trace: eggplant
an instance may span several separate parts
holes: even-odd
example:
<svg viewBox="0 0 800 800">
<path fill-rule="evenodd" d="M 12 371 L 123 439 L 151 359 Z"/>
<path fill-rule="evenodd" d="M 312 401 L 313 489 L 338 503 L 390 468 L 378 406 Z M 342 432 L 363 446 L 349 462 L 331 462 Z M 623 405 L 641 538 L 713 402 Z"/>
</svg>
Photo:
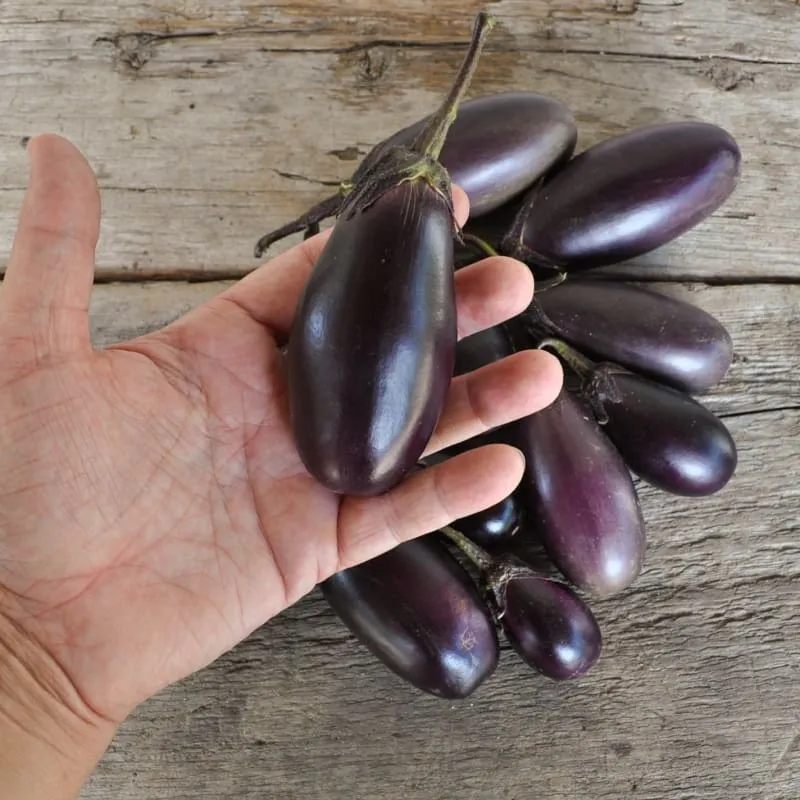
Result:
<svg viewBox="0 0 800 800">
<path fill-rule="evenodd" d="M 562 389 L 556 401 L 544 409 L 519 421 L 509 429 L 510 443 L 519 448 L 526 457 L 526 470 L 517 493 L 530 528 L 522 529 L 517 536 L 533 535 L 540 541 L 554 565 L 575 586 L 601 598 L 621 592 L 632 584 L 642 569 L 646 547 L 644 523 L 632 478 L 623 460 L 590 413 L 567 389 Z"/>
<path fill-rule="evenodd" d="M 649 126 L 603 141 L 577 155 L 540 188 L 534 188 L 519 212 L 501 249 L 510 256 L 524 251 L 523 260 L 548 267 L 554 266 L 573 272 L 619 263 L 653 250 L 678 237 L 711 215 L 733 192 L 739 180 L 741 156 L 737 143 L 729 133 L 714 124 L 688 121 Z"/>
<path fill-rule="evenodd" d="M 504 607 L 501 622 L 505 636 L 517 654 L 529 665 L 552 680 L 567 680 L 585 675 L 599 659 L 602 648 L 602 635 L 598 622 L 587 604 L 565 584 L 542 577 L 511 577 L 505 588 Z"/>
<path fill-rule="evenodd" d="M 323 596 L 348 628 L 387 668 L 418 689 L 438 697 L 455 699 L 468 697 L 495 671 L 499 657 L 499 643 L 491 612 L 469 575 L 433 534 L 404 543 L 375 559 L 337 573 L 319 585 Z"/>
<path fill-rule="evenodd" d="M 556 100 L 536 93 L 515 91 L 481 96 L 462 102 L 448 132 L 438 160 L 449 173 L 452 183 L 463 189 L 469 197 L 471 218 L 483 216 L 513 200 L 543 176 L 572 157 L 577 140 L 577 130 L 574 118 L 568 107 Z M 260 258 L 273 243 L 301 230 L 317 232 L 320 221 L 336 214 L 354 185 L 364 178 L 395 147 L 410 147 L 433 118 L 427 117 L 402 129 L 373 147 L 363 159 L 349 181 L 342 184 L 337 194 L 324 199 L 295 220 L 262 236 L 255 248 L 255 257 Z"/>
<path fill-rule="evenodd" d="M 687 392 L 695 394 L 704 392 L 723 378 L 731 365 L 733 354 L 732 340 L 724 326 L 708 313 L 692 304 L 626 283 L 569 280 L 559 286 L 539 293 L 531 309 L 536 311 L 533 322 L 539 324 L 544 334 L 562 339 L 595 360 L 612 362 Z"/>
<path fill-rule="evenodd" d="M 436 159 L 458 105 L 471 80 L 485 37 L 495 22 L 483 12 L 477 17 L 470 48 L 448 98 L 410 148 L 392 148 L 358 179 L 340 212 L 335 226 L 301 295 L 289 340 L 287 360 L 290 420 L 298 451 L 307 471 L 325 487 L 339 494 L 374 495 L 388 491 L 408 474 L 423 452 L 438 422 L 453 371 L 457 333 L 454 285 L 453 240 L 456 228 L 449 177 Z"/>
<path fill-rule="evenodd" d="M 470 199 L 470 218 L 484 215 L 502 206 L 521 193 L 549 171 L 570 158 L 577 142 L 577 128 L 571 111 L 563 103 L 537 93 L 515 91 L 486 95 L 465 101 L 449 131 L 439 160 L 448 171 L 453 183 L 463 189 Z M 400 144 L 409 145 L 429 121 L 424 119 L 398 132 L 380 145 L 378 151 Z"/>
<path fill-rule="evenodd" d="M 521 520 L 521 512 L 519 504 L 514 493 L 500 502 L 489 508 L 467 517 L 455 521 L 452 526 L 477 544 L 490 550 L 494 550 L 506 546 L 512 539 L 519 528 Z"/>
<path fill-rule="evenodd" d="M 734 440 L 723 422 L 705 407 L 684 393 L 631 373 L 600 369 L 601 380 L 593 380 L 592 403 L 602 414 L 603 429 L 631 470 L 644 481 L 666 492 L 684 496 L 706 496 L 719 491 L 729 482 L 737 466 L 737 452 Z"/>
</svg>

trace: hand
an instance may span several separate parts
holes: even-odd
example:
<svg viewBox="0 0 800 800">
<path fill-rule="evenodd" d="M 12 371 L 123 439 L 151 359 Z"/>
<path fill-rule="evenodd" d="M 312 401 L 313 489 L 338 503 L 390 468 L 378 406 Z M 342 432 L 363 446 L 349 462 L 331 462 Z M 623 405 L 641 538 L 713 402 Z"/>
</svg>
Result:
<svg viewBox="0 0 800 800">
<path fill-rule="evenodd" d="M 466 454 L 415 475 L 382 497 L 342 499 L 316 484 L 302 466 L 291 438 L 282 353 L 300 291 L 328 236 L 325 232 L 295 247 L 163 330 L 104 350 L 92 349 L 88 314 L 100 213 L 95 174 L 67 141 L 48 134 L 30 142 L 31 176 L 0 301 L 0 617 L 49 661 L 84 714 L 117 723 L 150 695 L 211 662 L 334 572 L 373 557 L 395 545 L 495 503 L 511 492 L 523 474 L 520 454 L 508 447 L 496 446 Z M 454 381 L 429 453 L 550 404 L 562 386 L 559 363 L 546 353 L 528 351 Z M 462 336 L 505 320 L 529 305 L 534 287 L 528 269 L 511 259 L 492 258 L 457 273 L 459 329 Z M 456 192 L 459 221 L 467 217 L 466 196 Z"/>
</svg>

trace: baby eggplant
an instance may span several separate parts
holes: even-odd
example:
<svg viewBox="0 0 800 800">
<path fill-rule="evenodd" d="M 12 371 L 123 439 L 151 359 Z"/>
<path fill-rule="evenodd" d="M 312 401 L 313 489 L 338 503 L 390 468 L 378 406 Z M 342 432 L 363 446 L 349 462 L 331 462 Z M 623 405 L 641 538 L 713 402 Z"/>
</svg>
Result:
<svg viewBox="0 0 800 800">
<path fill-rule="evenodd" d="M 733 356 L 733 341 L 724 326 L 708 313 L 692 304 L 626 283 L 569 280 L 561 285 L 538 294 L 532 308 L 534 323 L 537 312 L 544 333 L 562 339 L 593 359 L 615 363 L 690 393 L 701 393 L 720 381 L 729 369 Z"/>
<path fill-rule="evenodd" d="M 470 198 L 470 219 L 482 216 L 506 204 L 551 170 L 571 157 L 577 140 L 577 129 L 572 113 L 563 103 L 537 93 L 516 91 L 492 94 L 463 101 L 449 130 L 438 160 L 449 173 L 452 183 L 463 189 Z M 427 117 L 399 131 L 369 150 L 349 182 L 344 183 L 337 194 L 323 200 L 296 220 L 262 237 L 256 247 L 256 257 L 260 258 L 272 243 L 305 228 L 314 232 L 320 221 L 337 213 L 349 191 L 395 146 L 411 147 L 431 118 Z"/>
<path fill-rule="evenodd" d="M 480 331 L 462 339 L 458 342 L 455 350 L 454 375 L 459 376 L 478 369 L 502 359 L 514 352 L 512 341 L 504 325 L 498 325 Z"/>
<path fill-rule="evenodd" d="M 686 394 L 634 374 L 605 370 L 601 366 L 598 371 L 603 379 L 593 381 L 592 403 L 602 414 L 603 429 L 631 470 L 648 483 L 667 492 L 685 496 L 706 496 L 721 490 L 734 474 L 737 464 L 737 450 L 733 439 L 722 421 L 702 405 Z"/>
<path fill-rule="evenodd" d="M 518 215 L 502 248 L 510 256 L 521 249 L 528 254 L 524 260 L 563 268 L 570 272 L 618 263 L 660 247 L 700 223 L 722 205 L 737 186 L 740 168 L 740 150 L 731 135 L 716 125 L 699 122 L 677 122 L 641 128 L 597 144 L 572 159 L 541 188 L 534 188 Z"/>
<path fill-rule="evenodd" d="M 563 103 L 537 93 L 516 91 L 486 95 L 465 101 L 449 131 L 439 159 L 450 174 L 452 182 L 463 189 L 470 199 L 470 217 L 482 216 L 498 208 L 522 192 L 554 167 L 572 156 L 577 139 L 577 129 L 572 113 Z M 402 130 L 383 143 L 382 148 L 399 144 L 410 145 L 427 122 L 426 118 Z"/>
<path fill-rule="evenodd" d="M 632 584 L 643 566 L 646 546 L 644 524 L 631 474 L 619 454 L 589 413 L 570 392 L 563 388 L 556 401 L 544 409 L 519 421 L 511 430 L 514 443 L 526 457 L 526 469 L 518 494 L 532 533 L 538 538 L 553 563 L 575 586 L 596 596 L 608 596 L 620 592 Z"/>
<path fill-rule="evenodd" d="M 491 612 L 470 577 L 440 541 L 430 535 L 402 544 L 373 560 L 339 572 L 319 585 L 324 597 L 352 633 L 390 670 L 420 690 L 444 698 L 465 698 L 474 692 L 482 682 L 494 672 L 499 658 L 499 644 Z"/>
<path fill-rule="evenodd" d="M 543 577 L 512 577 L 505 586 L 504 612 L 500 620 L 506 637 L 518 655 L 529 665 L 544 675 L 555 680 L 565 680 L 585 675 L 598 660 L 602 647 L 602 635 L 596 619 L 587 604 L 566 585 Z"/>
<path fill-rule="evenodd" d="M 300 457 L 311 476 L 334 493 L 372 496 L 386 491 L 403 479 L 420 457 L 438 421 L 452 377 L 457 332 L 453 274 L 453 239 L 455 232 L 451 186 L 446 172 L 436 160 L 460 100 L 468 86 L 486 35 L 495 22 L 483 12 L 477 18 L 469 50 L 448 98 L 410 147 L 391 148 L 355 183 L 301 296 L 289 340 L 287 361 L 290 419 Z"/>
<path fill-rule="evenodd" d="M 454 522 L 452 527 L 459 531 L 477 544 L 490 550 L 495 550 L 507 544 L 519 528 L 521 516 L 520 507 L 515 495 L 510 495 L 498 504 L 468 517 L 460 519 Z"/>
</svg>

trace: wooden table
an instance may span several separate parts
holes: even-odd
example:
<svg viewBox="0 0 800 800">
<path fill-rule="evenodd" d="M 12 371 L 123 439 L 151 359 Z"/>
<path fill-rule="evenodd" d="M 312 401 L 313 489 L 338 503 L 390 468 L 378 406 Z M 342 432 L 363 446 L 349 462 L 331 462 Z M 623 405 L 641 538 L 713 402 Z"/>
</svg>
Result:
<svg viewBox="0 0 800 800">
<path fill-rule="evenodd" d="M 563 686 L 538 678 L 507 651 L 496 675 L 471 700 L 455 704 L 420 695 L 399 682 L 358 645 L 315 593 L 278 617 L 208 669 L 151 700 L 127 722 L 83 795 L 88 800 L 265 800 L 450 800 L 584 800 L 796 800 L 800 793 L 800 254 L 800 8 L 789 0 L 502 0 L 491 5 L 500 22 L 474 81 L 472 95 L 518 87 L 555 95 L 572 105 L 580 128 L 580 148 L 638 125 L 695 117 L 723 125 L 739 140 L 744 157 L 741 187 L 723 209 L 684 238 L 612 273 L 650 281 L 713 312 L 729 327 L 737 347 L 734 368 L 706 402 L 724 417 L 740 447 L 740 467 L 728 489 L 698 502 L 641 489 L 651 543 L 646 570 L 632 591 L 594 606 L 606 636 L 605 655 L 589 678 Z M 267 4 L 212 0 L 118 1 L 113 7 L 86 0 L 8 0 L 0 5 L 0 241 L 6 257 L 26 176 L 24 138 L 47 129 L 65 134 L 84 150 L 99 174 L 105 211 L 92 312 L 98 346 L 162 326 L 256 266 L 251 254 L 254 239 L 326 194 L 377 140 L 434 109 L 458 64 L 477 3 L 376 2 Z"/>
</svg>

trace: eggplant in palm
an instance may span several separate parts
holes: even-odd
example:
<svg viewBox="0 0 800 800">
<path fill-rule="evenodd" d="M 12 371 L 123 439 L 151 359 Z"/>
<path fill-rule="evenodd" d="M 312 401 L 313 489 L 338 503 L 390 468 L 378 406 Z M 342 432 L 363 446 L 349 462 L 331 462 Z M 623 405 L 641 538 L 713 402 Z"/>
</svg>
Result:
<svg viewBox="0 0 800 800">
<path fill-rule="evenodd" d="M 471 578 L 440 541 L 430 535 L 402 544 L 375 559 L 337 573 L 319 585 L 324 597 L 352 633 L 388 668 L 418 689 L 443 698 L 463 698 L 473 693 L 484 680 L 494 672 L 499 658 L 499 645 L 492 615 Z"/>
<path fill-rule="evenodd" d="M 372 495 L 383 493 L 401 481 L 417 462 L 434 430 L 444 404 L 452 374 L 457 333 L 453 273 L 453 242 L 456 232 L 449 176 L 436 159 L 462 96 L 469 83 L 492 18 L 479 13 L 468 53 L 448 98 L 411 147 L 390 148 L 356 183 L 301 296 L 288 345 L 288 381 L 291 424 L 301 459 L 311 475 L 326 488 L 341 494 Z"/>
</svg>

